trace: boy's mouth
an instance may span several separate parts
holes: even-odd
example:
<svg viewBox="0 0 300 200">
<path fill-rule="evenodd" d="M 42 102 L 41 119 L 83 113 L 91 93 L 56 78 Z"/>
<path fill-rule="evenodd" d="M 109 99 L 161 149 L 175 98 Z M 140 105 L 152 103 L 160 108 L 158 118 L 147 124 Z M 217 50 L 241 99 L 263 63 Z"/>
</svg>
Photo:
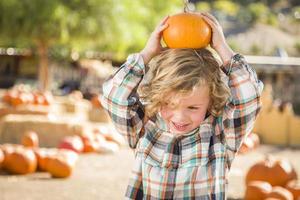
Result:
<svg viewBox="0 0 300 200">
<path fill-rule="evenodd" d="M 175 129 L 176 130 L 182 132 L 182 131 L 186 131 L 189 125 L 190 124 L 185 124 L 173 122 L 171 122 L 173 126 Z"/>
</svg>

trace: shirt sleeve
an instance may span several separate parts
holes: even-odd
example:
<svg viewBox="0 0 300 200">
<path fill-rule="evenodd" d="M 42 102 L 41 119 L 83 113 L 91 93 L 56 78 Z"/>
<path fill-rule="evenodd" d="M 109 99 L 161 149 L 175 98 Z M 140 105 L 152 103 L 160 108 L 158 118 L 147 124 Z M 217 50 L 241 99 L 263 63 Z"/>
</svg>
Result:
<svg viewBox="0 0 300 200">
<path fill-rule="evenodd" d="M 230 90 L 231 95 L 229 100 L 224 109 L 221 122 L 222 130 L 225 136 L 225 141 L 229 163 L 231 164 L 236 152 L 238 151 L 245 136 L 251 132 L 253 128 L 255 120 L 260 110 L 261 106 L 260 98 L 263 88 L 263 83 L 258 79 L 255 71 L 245 60 L 243 56 L 238 54 L 232 59 L 232 63 L 224 67 L 227 70 L 226 74 L 228 75 L 228 86 Z"/>
<path fill-rule="evenodd" d="M 120 132 L 127 140 L 131 148 L 135 148 L 137 143 L 139 139 L 143 133 L 143 121 L 145 114 L 144 107 L 140 101 L 137 92 L 137 88 L 142 80 L 145 73 L 145 66 L 142 58 L 140 54 L 133 54 L 128 57 L 126 62 L 122 65 L 118 71 L 103 84 L 103 94 L 101 100 L 103 106 L 110 116 L 118 132 Z"/>
</svg>

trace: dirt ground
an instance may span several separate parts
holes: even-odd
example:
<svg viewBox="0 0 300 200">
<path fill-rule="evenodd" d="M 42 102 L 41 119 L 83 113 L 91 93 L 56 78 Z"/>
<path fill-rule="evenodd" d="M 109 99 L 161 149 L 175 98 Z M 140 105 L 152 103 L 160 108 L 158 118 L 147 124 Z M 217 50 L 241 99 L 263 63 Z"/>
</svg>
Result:
<svg viewBox="0 0 300 200">
<path fill-rule="evenodd" d="M 69 179 L 53 179 L 46 173 L 36 173 L 24 176 L 14 176 L 8 175 L 3 172 L 0 173 L 0 200 L 52 200 L 116 200 L 123 199 L 129 176 L 133 162 L 133 154 L 131 150 L 127 148 L 123 148 L 118 152 L 114 154 L 101 155 L 97 154 L 89 154 L 81 155 L 73 174 Z M 289 159 L 295 167 L 298 174 L 300 175 L 300 149 L 281 148 L 263 145 L 257 149 L 244 155 L 238 155 L 234 161 L 229 177 L 228 199 L 242 199 L 244 192 L 244 177 L 249 167 L 257 161 L 263 158 L 267 154 L 271 154 L 276 157 Z"/>
</svg>

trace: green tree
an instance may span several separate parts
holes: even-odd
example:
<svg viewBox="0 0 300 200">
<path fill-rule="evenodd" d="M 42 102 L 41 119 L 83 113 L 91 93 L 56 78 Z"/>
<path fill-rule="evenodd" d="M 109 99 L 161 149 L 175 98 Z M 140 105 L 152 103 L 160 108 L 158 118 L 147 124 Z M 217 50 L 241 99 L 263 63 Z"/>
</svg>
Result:
<svg viewBox="0 0 300 200">
<path fill-rule="evenodd" d="M 16 0 L 8 0 L 6 1 L 0 1 L 0 38 L 8 44 L 21 44 L 25 46 L 33 46 L 36 48 L 39 59 L 39 88 L 42 90 L 47 90 L 49 85 L 48 74 L 48 51 L 51 46 L 58 43 L 66 44 L 67 43 L 73 44 L 85 38 L 89 37 L 94 39 L 98 38 L 106 32 L 106 26 L 102 26 L 109 20 L 111 13 L 108 11 L 111 4 L 111 0 L 89 0 L 85 1 L 75 0 L 53 0 L 49 1 L 37 0 L 24 0 L 20 1 Z"/>
<path fill-rule="evenodd" d="M 112 16 L 114 17 L 109 20 L 113 25 L 112 34 L 108 35 L 107 36 L 105 47 L 109 49 L 119 53 L 119 58 L 123 58 L 126 54 L 134 52 L 140 50 L 145 44 L 150 34 L 154 29 L 158 22 L 164 17 L 168 15 L 172 15 L 179 12 L 182 12 L 184 7 L 183 0 L 167 0 L 163 1 L 159 0 L 141 0 L 137 1 L 127 0 L 119 0 L 117 4 L 113 7 L 111 11 L 118 14 Z"/>
<path fill-rule="evenodd" d="M 239 5 L 231 1 L 227 0 L 218 0 L 213 3 L 213 7 L 215 10 L 223 12 L 228 15 L 232 16 L 236 16 L 239 10 Z"/>
<path fill-rule="evenodd" d="M 5 1 L 0 1 L 0 38 L 1 46 L 5 45 L 3 41 L 5 41 L 7 45 L 32 47 L 36 48 L 39 59 L 39 87 L 42 91 L 48 89 L 48 50 L 55 45 L 66 46 L 75 51 L 95 50 L 114 51 L 120 55 L 140 49 L 145 43 L 151 32 L 162 17 L 173 14 L 183 9 L 183 0 L 168 0 L 164 1 L 158 0 L 141 0 L 137 1 L 127 0 L 53 0 L 49 1 L 39 0 L 7 0 Z"/>
</svg>

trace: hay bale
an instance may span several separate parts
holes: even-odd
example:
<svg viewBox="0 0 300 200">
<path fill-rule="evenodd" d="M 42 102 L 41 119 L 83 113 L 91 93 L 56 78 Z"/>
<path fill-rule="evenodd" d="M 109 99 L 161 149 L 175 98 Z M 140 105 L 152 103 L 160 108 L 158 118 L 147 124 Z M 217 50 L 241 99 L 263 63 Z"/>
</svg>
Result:
<svg viewBox="0 0 300 200">
<path fill-rule="evenodd" d="M 51 110 L 50 106 L 36 105 L 22 105 L 15 107 L 0 103 L 0 118 L 9 114 L 15 114 L 32 115 L 45 115 L 49 114 L 50 110 Z"/>
<path fill-rule="evenodd" d="M 95 122 L 110 123 L 111 121 L 109 116 L 105 110 L 100 108 L 94 108 L 90 110 L 89 109 L 88 116 L 90 121 Z"/>
<path fill-rule="evenodd" d="M 62 96 L 64 97 L 55 97 L 55 104 L 63 108 L 63 112 L 72 114 L 84 116 L 86 120 L 88 117 L 88 112 L 91 108 L 91 103 L 87 100 L 83 99 L 79 100 L 76 100 L 68 97 Z"/>
<path fill-rule="evenodd" d="M 14 115 L 10 114 L 2 118 L 0 124 L 0 143 L 20 143 L 23 133 L 27 130 L 31 130 L 36 131 L 38 135 L 40 140 L 40 146 L 45 147 L 56 147 L 59 143 L 62 138 L 68 135 L 72 135 L 76 134 L 78 135 L 82 133 L 86 124 L 80 120 L 73 117 L 56 117 L 51 116 L 23 115 Z"/>
</svg>

